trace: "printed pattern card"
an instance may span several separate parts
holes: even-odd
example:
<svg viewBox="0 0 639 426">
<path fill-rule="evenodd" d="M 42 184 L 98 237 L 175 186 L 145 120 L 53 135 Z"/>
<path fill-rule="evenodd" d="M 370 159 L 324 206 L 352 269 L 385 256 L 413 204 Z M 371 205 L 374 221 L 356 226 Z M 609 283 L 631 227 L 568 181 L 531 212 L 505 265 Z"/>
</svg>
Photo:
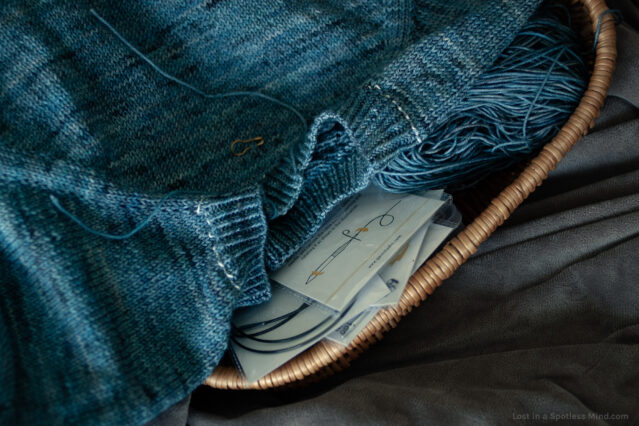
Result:
<svg viewBox="0 0 639 426">
<path fill-rule="evenodd" d="M 353 298 L 371 279 L 436 212 L 443 205 L 444 201 L 408 194 L 391 194 L 372 187 L 348 200 L 334 216 L 316 234 L 302 250 L 284 266 L 270 276 L 273 280 L 296 292 L 336 311 L 342 311 Z"/>
</svg>

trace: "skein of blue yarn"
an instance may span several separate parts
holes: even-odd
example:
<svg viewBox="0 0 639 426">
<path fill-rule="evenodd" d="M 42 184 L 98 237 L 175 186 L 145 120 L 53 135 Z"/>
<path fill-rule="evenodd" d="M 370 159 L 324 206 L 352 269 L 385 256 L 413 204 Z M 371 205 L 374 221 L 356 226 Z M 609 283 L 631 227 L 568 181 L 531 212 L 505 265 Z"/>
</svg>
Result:
<svg viewBox="0 0 639 426">
<path fill-rule="evenodd" d="M 546 6 L 530 19 L 492 67 L 476 79 L 465 98 L 452 112 L 448 121 L 439 126 L 420 144 L 399 153 L 384 170 L 375 176 L 376 185 L 391 192 L 408 192 L 427 189 L 457 189 L 473 185 L 489 174 L 529 158 L 554 136 L 576 108 L 586 88 L 588 71 L 580 53 L 581 49 L 576 35 L 572 29 L 567 10 L 554 6 Z"/>
</svg>

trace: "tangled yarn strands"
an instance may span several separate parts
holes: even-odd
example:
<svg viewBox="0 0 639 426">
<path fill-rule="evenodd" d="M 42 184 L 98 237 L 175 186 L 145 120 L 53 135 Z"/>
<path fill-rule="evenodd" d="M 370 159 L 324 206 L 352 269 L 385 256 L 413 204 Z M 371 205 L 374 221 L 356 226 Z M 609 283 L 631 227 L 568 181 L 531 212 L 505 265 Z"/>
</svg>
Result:
<svg viewBox="0 0 639 426">
<path fill-rule="evenodd" d="M 451 188 L 455 189 L 470 186 L 494 171 L 506 168 L 532 156 L 554 136 L 576 108 L 586 88 L 588 72 L 580 53 L 582 49 L 569 21 L 565 24 L 555 12 L 562 12 L 561 8 L 551 6 L 532 17 L 492 67 L 478 77 L 469 89 L 465 98 L 452 112 L 448 120 L 436 128 L 421 144 L 400 152 L 375 178 L 377 185 L 390 192 L 408 192 L 427 189 Z"/>
</svg>

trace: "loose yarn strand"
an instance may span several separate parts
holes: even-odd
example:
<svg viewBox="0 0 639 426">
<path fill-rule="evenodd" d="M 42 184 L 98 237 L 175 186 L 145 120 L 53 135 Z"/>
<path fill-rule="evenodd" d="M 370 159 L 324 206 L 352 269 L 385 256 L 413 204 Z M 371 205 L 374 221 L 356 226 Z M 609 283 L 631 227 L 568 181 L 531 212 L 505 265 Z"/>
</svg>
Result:
<svg viewBox="0 0 639 426">
<path fill-rule="evenodd" d="M 594 37 L 593 45 L 592 50 L 594 52 L 596 48 L 602 23 L 602 19 L 609 14 L 613 14 L 615 21 L 615 26 L 623 22 L 623 16 L 620 10 L 616 9 L 608 9 L 601 14 L 598 19 L 596 30 Z"/>
<path fill-rule="evenodd" d="M 283 107 L 292 112 L 297 116 L 303 125 L 305 133 L 308 127 L 306 120 L 299 110 L 287 103 L 278 99 L 259 92 L 249 91 L 236 91 L 217 94 L 210 94 L 195 86 L 175 76 L 170 74 L 162 69 L 149 58 L 134 46 L 107 21 L 93 9 L 90 9 L 90 13 L 102 24 L 118 38 L 121 42 L 141 59 L 151 66 L 155 71 L 165 78 L 183 87 L 188 89 L 201 96 L 208 99 L 216 99 L 230 97 L 254 97 L 261 98 Z"/>
<path fill-rule="evenodd" d="M 48 196 L 52 203 L 58 210 L 69 218 L 84 230 L 89 233 L 106 239 L 117 240 L 122 240 L 127 239 L 138 233 L 150 223 L 152 219 L 156 216 L 164 202 L 169 198 L 183 191 L 179 190 L 174 190 L 164 195 L 158 202 L 151 211 L 148 216 L 144 219 L 130 231 L 123 234 L 112 234 L 96 230 L 90 227 L 83 222 L 76 216 L 70 212 L 60 204 L 58 198 L 53 195 Z"/>
<path fill-rule="evenodd" d="M 554 59 L 544 78 L 544 79 L 535 96 L 535 97 L 531 103 L 529 108 L 524 119 L 523 126 L 523 138 L 526 139 L 527 127 L 530 116 L 536 103 L 545 87 L 552 72 L 557 62 L 566 50 L 566 48 L 562 48 L 559 53 Z M 507 145 L 507 143 L 503 145 Z"/>
</svg>

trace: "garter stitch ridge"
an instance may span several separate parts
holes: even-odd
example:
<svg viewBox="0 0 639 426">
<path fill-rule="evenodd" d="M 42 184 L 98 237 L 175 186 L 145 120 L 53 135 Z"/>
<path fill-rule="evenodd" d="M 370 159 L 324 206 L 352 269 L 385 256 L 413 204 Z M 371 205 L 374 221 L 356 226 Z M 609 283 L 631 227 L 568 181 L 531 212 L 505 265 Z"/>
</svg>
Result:
<svg viewBox="0 0 639 426">
<path fill-rule="evenodd" d="M 263 302 L 269 297 L 267 270 L 277 268 L 318 228 L 328 211 L 340 200 L 366 187 L 374 173 L 383 169 L 399 149 L 415 145 L 443 120 L 471 82 L 497 58 L 538 5 L 539 0 L 331 0 L 327 1 L 169 0 L 4 0 L 0 6 L 0 370 L 0 424 L 126 424 L 147 422 L 193 390 L 217 365 L 226 348 L 231 314 L 236 308 Z M 159 67 L 207 93 L 258 91 L 294 106 L 309 121 L 308 133 L 289 109 L 255 98 L 204 99 L 159 75 L 94 18 L 92 8 Z M 108 234 L 126 234 L 155 212 L 144 228 L 124 240 L 106 239 L 85 230 L 54 206 L 51 197 L 89 228 Z M 263 137 L 264 143 L 237 157 L 229 148 L 233 140 Z"/>
</svg>

